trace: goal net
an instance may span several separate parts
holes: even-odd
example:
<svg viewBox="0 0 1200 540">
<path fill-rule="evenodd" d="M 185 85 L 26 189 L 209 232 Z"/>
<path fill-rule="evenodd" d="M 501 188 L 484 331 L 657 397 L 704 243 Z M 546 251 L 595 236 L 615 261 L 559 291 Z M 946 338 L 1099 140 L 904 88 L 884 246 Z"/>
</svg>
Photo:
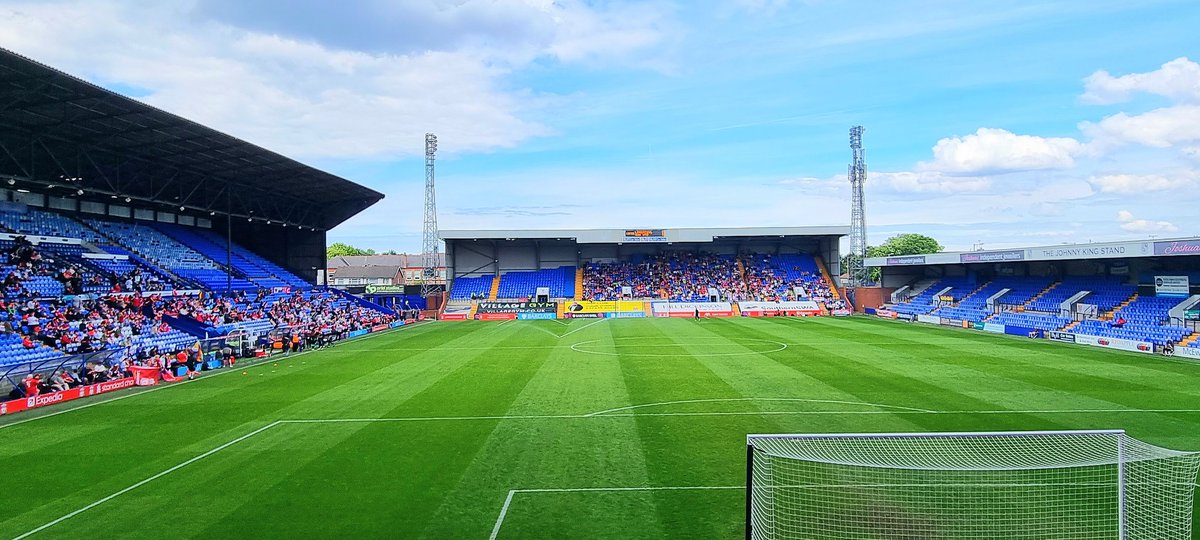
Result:
<svg viewBox="0 0 1200 540">
<path fill-rule="evenodd" d="M 819 539 L 1042 539 L 1191 540 L 1194 488 L 1199 460 L 1196 453 L 1169 450 L 1130 438 L 1121 430 L 1091 431 L 896 434 L 750 435 L 747 440 L 747 497 L 746 536 L 756 540 Z"/>
</svg>

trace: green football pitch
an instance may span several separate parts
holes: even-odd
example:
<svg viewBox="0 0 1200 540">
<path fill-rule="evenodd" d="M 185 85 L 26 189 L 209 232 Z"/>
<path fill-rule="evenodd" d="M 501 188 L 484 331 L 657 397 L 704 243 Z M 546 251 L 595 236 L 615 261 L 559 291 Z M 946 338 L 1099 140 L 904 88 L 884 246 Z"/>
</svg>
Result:
<svg viewBox="0 0 1200 540">
<path fill-rule="evenodd" d="M 344 343 L 333 348 L 211 373 L 194 382 L 78 402 L 0 419 L 0 468 L 5 474 L 0 505 L 0 537 L 63 538 L 264 538 L 736 538 L 743 534 L 746 434 L 751 433 L 982 431 L 1122 428 L 1138 439 L 1174 449 L 1200 450 L 1200 364 L 970 331 L 857 318 L 736 319 L 643 319 L 430 323 Z"/>
</svg>

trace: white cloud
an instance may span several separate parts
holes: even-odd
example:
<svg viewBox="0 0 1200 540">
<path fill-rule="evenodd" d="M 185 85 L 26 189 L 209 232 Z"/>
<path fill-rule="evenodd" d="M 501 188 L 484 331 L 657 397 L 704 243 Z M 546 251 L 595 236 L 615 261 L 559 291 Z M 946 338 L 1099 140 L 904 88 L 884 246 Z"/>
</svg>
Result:
<svg viewBox="0 0 1200 540">
<path fill-rule="evenodd" d="M 1088 181 L 1102 193 L 1133 194 L 1170 190 L 1188 186 L 1193 182 L 1193 176 L 1189 173 L 1182 173 L 1169 176 L 1157 174 L 1142 175 L 1124 174 L 1115 174 L 1090 177 Z"/>
<path fill-rule="evenodd" d="M 0 43 L 17 52 L 100 83 L 147 89 L 141 100 L 288 155 L 303 158 L 389 158 L 422 153 L 424 132 L 436 131 L 448 152 L 484 151 L 515 146 L 530 138 L 550 134 L 553 130 L 532 118 L 536 108 L 555 98 L 505 86 L 504 76 L 541 57 L 563 62 L 590 61 L 631 54 L 657 41 L 656 14 L 647 10 L 594 9 L 583 3 L 528 0 L 524 10 L 541 17 L 512 39 L 520 45 L 510 48 L 494 42 L 447 43 L 442 49 L 423 48 L 402 53 L 352 51 L 278 33 L 253 30 L 194 16 L 185 4 L 68 0 L 61 2 L 6 3 L 0 10 Z M 422 3 L 414 9 L 440 10 L 434 3 Z"/>
<path fill-rule="evenodd" d="M 1050 138 L 1028 135 L 1018 135 L 1003 129 L 989 128 L 979 128 L 976 133 L 961 137 L 945 138 L 938 141 L 933 148 L 934 161 L 919 163 L 918 170 L 935 171 L 948 174 L 991 174 L 1033 170 L 1066 169 L 1075 166 L 1074 157 L 1084 153 L 1085 146 L 1073 138 Z"/>
<path fill-rule="evenodd" d="M 971 193 L 984 191 L 991 187 L 992 183 L 989 178 L 962 176 L 952 176 L 933 171 L 922 171 L 912 172 L 882 172 L 868 173 L 868 184 L 879 184 L 892 191 L 912 193 Z"/>
<path fill-rule="evenodd" d="M 1090 144 L 1100 147 L 1110 147 L 1129 143 L 1161 148 L 1167 148 L 1182 143 L 1200 141 L 1200 105 L 1179 105 L 1152 110 L 1143 114 L 1131 115 L 1122 112 L 1107 117 L 1096 123 L 1084 122 L 1079 125 L 1080 129 L 1094 141 Z"/>
<path fill-rule="evenodd" d="M 1103 70 L 1094 73 L 1085 79 L 1085 91 L 1081 98 L 1084 102 L 1098 104 L 1111 104 L 1129 101 L 1134 93 L 1142 92 L 1166 97 L 1177 103 L 1200 103 L 1200 65 L 1184 57 L 1163 64 L 1158 70 L 1142 73 L 1136 73 L 1115 77 Z"/>
<path fill-rule="evenodd" d="M 1137 219 L 1132 213 L 1127 210 L 1120 210 L 1118 213 L 1118 221 L 1122 230 L 1133 232 L 1175 232 L 1179 230 L 1178 226 L 1166 221 L 1154 221 L 1143 219 Z"/>
</svg>

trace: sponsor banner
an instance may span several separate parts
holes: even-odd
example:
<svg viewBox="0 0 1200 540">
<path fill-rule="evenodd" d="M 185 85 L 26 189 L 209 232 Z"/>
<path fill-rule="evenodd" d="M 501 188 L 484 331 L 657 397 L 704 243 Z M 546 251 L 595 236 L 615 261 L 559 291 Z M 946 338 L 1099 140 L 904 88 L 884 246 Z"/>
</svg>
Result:
<svg viewBox="0 0 1200 540">
<path fill-rule="evenodd" d="M 876 309 L 876 315 L 882 318 L 896 319 L 899 314 L 891 310 L 883 309 Z"/>
<path fill-rule="evenodd" d="M 1163 296 L 1189 296 L 1190 286 L 1189 277 L 1185 275 L 1181 276 L 1171 276 L 1161 275 L 1155 277 L 1155 285 L 1156 295 Z"/>
<path fill-rule="evenodd" d="M 444 311 L 440 317 L 441 320 L 460 320 L 464 321 L 469 319 L 471 308 L 470 306 L 448 306 Z"/>
<path fill-rule="evenodd" d="M 371 332 L 378 332 L 389 329 L 389 325 L 387 324 L 380 324 L 372 327 L 370 329 Z"/>
<path fill-rule="evenodd" d="M 1039 260 L 1069 260 L 1107 258 L 1116 258 L 1130 256 L 1139 256 L 1150 255 L 1150 245 L 1146 242 L 1132 242 L 1099 246 L 1081 246 L 1036 248 L 1032 250 L 1032 259 Z"/>
<path fill-rule="evenodd" d="M 403 294 L 405 291 L 405 285 L 400 285 L 367 284 L 364 290 L 364 294 Z"/>
<path fill-rule="evenodd" d="M 563 314 L 565 319 L 594 319 L 605 318 L 605 313 L 579 312 L 567 312 Z"/>
<path fill-rule="evenodd" d="M 728 302 L 653 302 L 651 307 L 655 317 L 694 317 L 698 311 L 701 317 L 733 317 L 733 305 Z"/>
<path fill-rule="evenodd" d="M 1009 250 L 1005 251 L 979 252 L 964 253 L 960 254 L 960 262 L 967 263 L 992 262 L 998 262 L 1019 261 L 1024 260 L 1025 256 L 1024 250 Z"/>
<path fill-rule="evenodd" d="M 351 331 L 347 333 L 347 338 L 352 338 L 367 335 L 370 331 L 366 329 L 357 330 Z"/>
<path fill-rule="evenodd" d="M 1194 309 L 1185 311 L 1184 316 L 1185 320 L 1200 320 L 1200 310 Z"/>
<path fill-rule="evenodd" d="M 1154 348 L 1152 344 L 1145 342 L 1124 339 L 1101 337 L 1082 334 L 1075 334 L 1076 343 L 1081 344 L 1135 352 L 1148 353 L 1154 353 Z"/>
<path fill-rule="evenodd" d="M 539 312 L 520 312 L 516 314 L 518 320 L 552 320 L 556 319 L 556 313 L 552 312 L 547 313 Z"/>
<path fill-rule="evenodd" d="M 137 366 L 130 366 L 130 370 L 135 386 L 145 386 L 156 385 L 159 379 L 159 370 L 153 367 Z"/>
<path fill-rule="evenodd" d="M 624 242 L 631 243 L 664 243 L 669 241 L 665 229 L 628 229 L 624 231 Z"/>
<path fill-rule="evenodd" d="M 941 318 L 935 315 L 924 314 L 920 314 L 916 316 L 916 320 L 919 322 L 936 325 L 941 323 Z"/>
<path fill-rule="evenodd" d="M 400 320 L 402 321 L 395 321 L 389 324 L 389 328 L 397 328 L 405 325 L 407 321 Z"/>
<path fill-rule="evenodd" d="M 1187 347 L 1177 346 L 1174 351 L 1174 356 L 1182 357 L 1200 360 L 1200 348 L 1194 347 Z"/>
<path fill-rule="evenodd" d="M 976 330 L 980 331 L 984 330 L 984 322 L 978 322 L 964 321 L 964 327 L 969 325 Z"/>
<path fill-rule="evenodd" d="M 492 321 L 501 320 L 513 320 L 517 319 L 517 314 L 513 312 L 507 312 L 503 313 L 478 313 L 474 316 L 476 320 Z"/>
<path fill-rule="evenodd" d="M 0 403 L 0 415 L 13 413 L 100 394 L 131 387 L 135 385 L 135 377 L 129 377 L 106 382 L 69 389 Z"/>
<path fill-rule="evenodd" d="M 1047 336 L 1050 340 L 1068 343 L 1075 343 L 1076 341 L 1075 334 L 1063 332 L 1051 331 L 1047 332 Z"/>
<path fill-rule="evenodd" d="M 877 315 L 877 311 L 876 308 L 869 307 L 865 307 L 864 310 L 864 314 L 869 315 Z"/>
<path fill-rule="evenodd" d="M 904 313 L 897 313 L 896 319 L 906 321 L 914 321 L 916 317 L 912 314 Z"/>
<path fill-rule="evenodd" d="M 515 301 L 513 302 L 479 302 L 477 308 L 477 313 L 557 313 L 558 302 L 537 302 Z"/>
<path fill-rule="evenodd" d="M 940 318 L 939 321 L 941 325 L 952 326 L 962 326 L 962 320 L 958 319 Z"/>
<path fill-rule="evenodd" d="M 803 315 L 819 315 L 821 311 L 820 307 L 816 302 L 810 301 L 750 302 L 739 302 L 738 307 L 743 315 L 752 316 L 786 315 L 790 316 Z"/>
<path fill-rule="evenodd" d="M 603 314 L 608 318 L 645 318 L 646 316 L 645 311 L 639 311 L 637 312 L 614 312 Z"/>
<path fill-rule="evenodd" d="M 566 304 L 564 311 L 571 313 L 602 313 L 625 312 L 644 312 L 644 302 L 640 301 L 571 301 Z"/>
<path fill-rule="evenodd" d="M 926 257 L 923 255 L 918 255 L 916 256 L 911 256 L 889 257 L 886 258 L 886 265 L 890 266 L 909 265 L 922 265 L 926 264 Z"/>
<path fill-rule="evenodd" d="M 1002 324 L 997 323 L 985 322 L 983 325 L 982 330 L 986 332 L 1002 334 L 1006 333 L 1006 326 Z"/>
<path fill-rule="evenodd" d="M 835 309 L 830 312 L 832 316 L 838 317 L 842 317 L 849 316 L 853 313 L 848 309 Z"/>
<path fill-rule="evenodd" d="M 1181 241 L 1162 241 L 1154 243 L 1154 254 L 1171 256 L 1182 255 L 1200 255 L 1200 240 L 1185 240 Z"/>
</svg>

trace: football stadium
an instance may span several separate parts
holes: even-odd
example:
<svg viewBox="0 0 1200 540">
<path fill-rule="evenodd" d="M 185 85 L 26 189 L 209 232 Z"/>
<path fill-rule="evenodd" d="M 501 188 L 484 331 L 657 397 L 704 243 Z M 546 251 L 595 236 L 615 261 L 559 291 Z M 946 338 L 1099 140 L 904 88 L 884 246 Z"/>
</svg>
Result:
<svg viewBox="0 0 1200 540">
<path fill-rule="evenodd" d="M 0 249 L 4 252 L 0 329 L 0 463 L 8 478 L 0 508 L 0 536 L 8 538 L 458 538 L 1049 539 L 1178 540 L 1200 538 L 1194 492 L 1200 455 L 1200 237 L 1181 236 L 891 255 L 867 252 L 861 127 L 851 128 L 849 221 L 828 226 L 797 217 L 793 226 L 673 227 L 671 223 L 631 223 L 622 228 L 438 229 L 433 192 L 437 137 L 427 134 L 424 253 L 381 269 L 330 260 L 330 231 L 385 199 L 379 191 L 0 48 Z"/>
</svg>

